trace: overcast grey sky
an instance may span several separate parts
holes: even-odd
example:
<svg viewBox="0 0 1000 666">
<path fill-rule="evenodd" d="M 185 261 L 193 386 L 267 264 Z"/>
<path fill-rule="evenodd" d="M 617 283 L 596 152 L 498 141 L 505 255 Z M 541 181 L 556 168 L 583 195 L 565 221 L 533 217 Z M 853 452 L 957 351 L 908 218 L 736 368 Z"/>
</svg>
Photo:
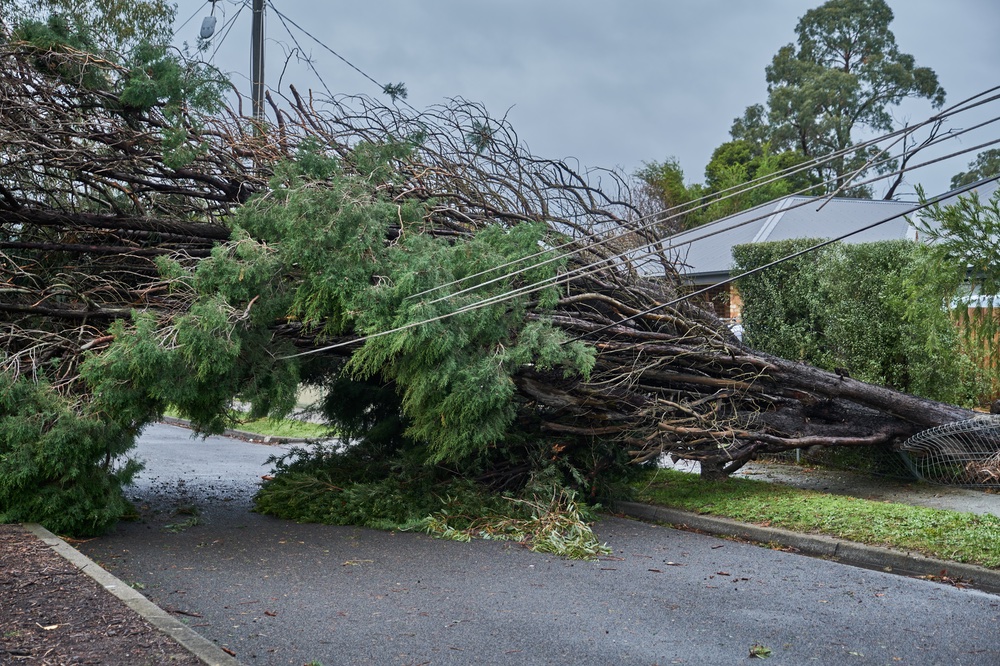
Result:
<svg viewBox="0 0 1000 666">
<path fill-rule="evenodd" d="M 728 139 L 731 123 L 748 105 L 766 101 L 765 67 L 781 46 L 794 41 L 797 19 L 823 0 L 516 0 L 267 0 L 278 10 L 380 83 L 405 82 L 409 92 L 408 102 L 418 110 L 456 96 L 484 103 L 493 116 L 506 115 L 527 147 L 539 157 L 577 159 L 582 167 L 618 168 L 630 174 L 649 161 L 677 157 L 688 181 L 703 181 L 703 170 L 714 148 Z M 1000 2 L 991 0 L 888 0 L 897 17 L 891 26 L 901 50 L 915 56 L 917 65 L 934 68 L 951 104 L 1000 83 Z M 242 4 L 246 4 L 212 61 L 248 89 L 250 1 L 218 0 L 218 40 Z M 283 82 L 323 91 L 319 82 L 306 65 L 285 58 L 293 42 L 273 12 L 267 16 L 267 84 L 275 86 L 284 67 Z M 293 28 L 295 35 L 333 92 L 379 94 L 376 86 Z M 931 194 L 946 190 L 950 176 L 965 169 L 973 154 L 912 174 L 909 183 L 921 182 Z M 176 40 L 193 42 L 210 5 L 202 0 L 178 0 L 178 24 L 193 19 L 176 33 Z M 894 112 L 901 122 L 919 122 L 934 112 L 926 102 L 908 104 Z M 992 126 L 949 147 L 948 152 L 1000 137 L 1000 126 Z M 951 127 L 967 127 L 976 119 L 1000 115 L 1000 102 L 954 122 Z"/>
</svg>

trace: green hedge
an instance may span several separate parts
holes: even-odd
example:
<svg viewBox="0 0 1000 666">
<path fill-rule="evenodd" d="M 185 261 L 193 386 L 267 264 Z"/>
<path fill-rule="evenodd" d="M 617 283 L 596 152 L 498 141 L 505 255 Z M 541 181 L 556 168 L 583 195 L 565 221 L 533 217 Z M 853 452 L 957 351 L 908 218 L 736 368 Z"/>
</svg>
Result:
<svg viewBox="0 0 1000 666">
<path fill-rule="evenodd" d="M 833 244 L 737 281 L 743 301 L 742 319 L 745 343 L 759 350 L 831 370 L 845 370 L 854 378 L 937 400 L 959 404 L 972 404 L 982 389 L 981 372 L 961 350 L 958 331 L 939 296 L 922 286 L 934 281 L 922 245 L 902 240 L 860 244 Z M 745 272 L 816 244 L 813 238 L 736 246 L 733 251 L 736 272 Z"/>
</svg>

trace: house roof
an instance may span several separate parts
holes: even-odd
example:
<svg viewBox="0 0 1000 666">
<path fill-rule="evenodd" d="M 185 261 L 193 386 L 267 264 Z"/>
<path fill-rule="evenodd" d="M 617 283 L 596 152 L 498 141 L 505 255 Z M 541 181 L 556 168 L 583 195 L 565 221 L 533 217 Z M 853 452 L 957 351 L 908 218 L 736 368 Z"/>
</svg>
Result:
<svg viewBox="0 0 1000 666">
<path fill-rule="evenodd" d="M 917 233 L 905 216 L 916 204 L 905 202 L 840 198 L 827 199 L 820 197 L 790 196 L 675 235 L 663 241 L 668 256 L 674 257 L 681 274 L 694 284 L 711 284 L 728 277 L 733 263 L 732 248 L 741 244 L 806 238 L 827 239 L 841 236 L 884 220 L 888 221 L 850 236 L 844 242 L 861 243 L 900 239 L 917 240 Z M 978 187 L 979 197 L 988 198 L 997 188 L 997 181 Z M 651 275 L 661 270 L 657 262 L 648 261 L 638 267 L 640 271 Z"/>
</svg>

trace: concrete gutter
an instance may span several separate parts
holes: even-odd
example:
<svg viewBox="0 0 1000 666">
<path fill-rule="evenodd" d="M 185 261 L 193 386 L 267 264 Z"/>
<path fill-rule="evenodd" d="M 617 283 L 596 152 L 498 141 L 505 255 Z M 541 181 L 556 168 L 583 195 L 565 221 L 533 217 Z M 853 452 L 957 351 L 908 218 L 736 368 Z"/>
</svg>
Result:
<svg viewBox="0 0 1000 666">
<path fill-rule="evenodd" d="M 613 509 L 631 517 L 653 522 L 665 523 L 683 529 L 690 529 L 720 536 L 729 536 L 765 544 L 773 544 L 792 549 L 803 554 L 830 559 L 846 564 L 910 576 L 942 576 L 968 583 L 971 587 L 1000 595 L 1000 571 L 973 565 L 931 558 L 919 553 L 900 551 L 843 540 L 821 535 L 800 533 L 778 528 L 743 523 L 724 518 L 663 507 L 630 502 L 616 502 Z"/>
<path fill-rule="evenodd" d="M 169 636 L 208 666 L 240 666 L 239 662 L 216 645 L 176 619 L 125 583 L 102 568 L 93 561 L 40 525 L 36 524 L 25 524 L 24 527 L 85 574 L 89 576 L 110 593 L 119 599 L 160 631 Z"/>
</svg>

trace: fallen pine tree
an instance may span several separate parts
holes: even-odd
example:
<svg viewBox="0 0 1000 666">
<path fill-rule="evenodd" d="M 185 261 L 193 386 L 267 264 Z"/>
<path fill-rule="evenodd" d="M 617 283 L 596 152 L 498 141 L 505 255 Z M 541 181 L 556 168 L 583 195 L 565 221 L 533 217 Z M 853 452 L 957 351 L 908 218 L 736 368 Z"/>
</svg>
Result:
<svg viewBox="0 0 1000 666">
<path fill-rule="evenodd" d="M 0 514 L 18 520 L 39 507 L 12 509 L 25 489 L 61 476 L 60 468 L 26 462 L 39 441 L 80 451 L 85 465 L 111 471 L 142 428 L 172 404 L 207 432 L 222 428 L 233 399 L 248 401 L 256 414 L 280 415 L 291 409 L 299 383 L 313 383 L 325 391 L 324 412 L 356 446 L 347 454 L 363 479 L 401 469 L 433 469 L 510 491 L 547 478 L 595 493 L 608 475 L 667 454 L 702 462 L 703 476 L 727 476 L 758 454 L 811 446 L 868 446 L 893 443 L 925 428 L 970 417 L 970 412 L 749 350 L 706 307 L 679 297 L 683 289 L 672 255 L 654 249 L 663 232 L 633 208 L 627 182 L 613 172 L 576 173 L 564 163 L 531 157 L 508 124 L 463 99 L 413 115 L 362 96 L 319 102 L 291 90 L 289 99 L 269 99 L 273 121 L 263 127 L 199 94 L 220 85 L 205 73 L 161 52 L 130 68 L 90 53 L 10 39 L 0 44 L 0 251 L 1 375 L 0 434 L 18 470 L 0 470 Z M 60 399 L 31 430 L 24 426 L 35 407 L 22 388 L 27 382 Z M 113 516 L 93 514 L 90 529 L 101 529 Z"/>
</svg>

